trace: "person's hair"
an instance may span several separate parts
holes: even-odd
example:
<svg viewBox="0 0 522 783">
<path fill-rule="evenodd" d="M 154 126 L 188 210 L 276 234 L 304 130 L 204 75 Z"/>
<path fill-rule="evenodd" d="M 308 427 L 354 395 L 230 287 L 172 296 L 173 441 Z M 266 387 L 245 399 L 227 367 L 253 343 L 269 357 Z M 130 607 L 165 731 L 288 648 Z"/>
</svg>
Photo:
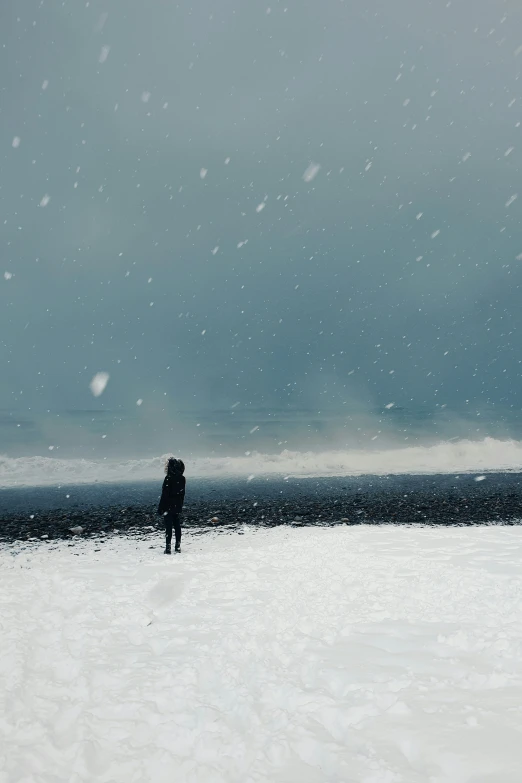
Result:
<svg viewBox="0 0 522 783">
<path fill-rule="evenodd" d="M 166 459 L 164 468 L 167 475 L 170 469 L 184 474 L 185 466 L 182 460 L 170 457 Z"/>
</svg>

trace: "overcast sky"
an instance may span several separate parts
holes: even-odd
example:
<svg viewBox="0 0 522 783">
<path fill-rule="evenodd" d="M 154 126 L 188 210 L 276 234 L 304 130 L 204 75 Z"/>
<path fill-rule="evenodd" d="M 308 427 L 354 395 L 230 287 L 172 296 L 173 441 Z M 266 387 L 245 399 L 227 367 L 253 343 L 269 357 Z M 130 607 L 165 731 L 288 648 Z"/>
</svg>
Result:
<svg viewBox="0 0 522 783">
<path fill-rule="evenodd" d="M 134 406 L 136 399 L 166 395 L 179 408 L 207 409 L 235 404 L 312 406 L 407 404 L 520 404 L 522 237 L 521 227 L 522 9 L 518 1 L 468 0 L 447 3 L 424 0 L 297 0 L 172 2 L 165 0 L 69 0 L 65 3 L 18 0 L 0 5 L 0 407 L 46 409 Z M 97 371 L 110 372 L 110 382 L 101 398 L 93 398 L 88 383 Z"/>
</svg>

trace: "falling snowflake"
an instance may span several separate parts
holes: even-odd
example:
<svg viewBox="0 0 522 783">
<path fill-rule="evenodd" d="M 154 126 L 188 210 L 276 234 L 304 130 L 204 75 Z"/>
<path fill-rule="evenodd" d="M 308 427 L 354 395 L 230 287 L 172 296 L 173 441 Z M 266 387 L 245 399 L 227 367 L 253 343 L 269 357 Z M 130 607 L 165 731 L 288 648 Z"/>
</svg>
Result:
<svg viewBox="0 0 522 783">
<path fill-rule="evenodd" d="M 385 405 L 385 409 L 389 409 L 388 410 L 394 407 L 396 403 L 392 402 Z"/>
<path fill-rule="evenodd" d="M 471 157 L 471 153 L 470 152 L 466 152 L 468 153 L 465 153 L 461 160 L 463 161 L 461 162 L 466 162 Z"/>
<path fill-rule="evenodd" d="M 141 101 L 144 103 L 148 103 L 150 99 L 151 95 L 151 93 L 147 91 L 144 91 L 141 95 Z"/>
<path fill-rule="evenodd" d="M 486 479 L 486 477 L 485 475 L 475 476 L 475 481 L 478 482 L 482 481 Z"/>
<path fill-rule="evenodd" d="M 504 156 L 504 157 L 508 157 L 514 150 L 514 147 L 512 146 L 505 151 Z"/>
<path fill-rule="evenodd" d="M 416 219 L 417 221 L 420 220 L 423 215 L 423 212 L 419 212 L 416 216 Z"/>
<path fill-rule="evenodd" d="M 48 88 L 49 84 L 49 82 L 47 79 L 43 81 L 41 88 L 44 91 Z"/>
<path fill-rule="evenodd" d="M 98 397 L 103 393 L 106 387 L 110 377 L 108 372 L 100 372 L 94 375 L 89 385 L 93 396 Z"/>
<path fill-rule="evenodd" d="M 433 239 L 437 237 L 440 233 L 440 229 L 436 229 L 431 235 L 431 239 Z"/>
<path fill-rule="evenodd" d="M 12 141 L 12 147 L 16 149 L 17 148 L 20 146 L 21 141 L 20 137 L 16 136 L 15 136 Z"/>
<path fill-rule="evenodd" d="M 141 398 L 137 400 L 136 403 L 137 406 L 141 406 L 143 402 L 143 401 Z"/>
<path fill-rule="evenodd" d="M 40 207 L 45 207 L 49 204 L 50 200 L 50 196 L 47 194 L 45 194 L 42 198 L 40 202 Z"/>
<path fill-rule="evenodd" d="M 266 204 L 265 202 L 261 202 L 261 203 L 257 205 L 256 210 L 257 213 L 259 213 L 265 208 Z"/>
<path fill-rule="evenodd" d="M 5 280 L 9 280 L 12 279 L 13 275 L 11 272 L 5 271 L 4 274 L 4 278 Z"/>
<path fill-rule="evenodd" d="M 214 247 L 211 252 L 213 254 L 211 255 L 216 255 L 219 250 L 219 246 L 218 245 Z"/>
<path fill-rule="evenodd" d="M 201 168 L 200 171 L 200 177 L 203 181 L 206 178 L 208 171 L 206 168 Z"/>
<path fill-rule="evenodd" d="M 514 194 L 506 201 L 505 206 L 506 208 L 510 206 L 511 206 L 518 197 L 518 194 Z"/>
<path fill-rule="evenodd" d="M 313 181 L 319 172 L 321 167 L 320 164 L 310 163 L 310 164 L 303 174 L 303 179 L 306 183 Z"/>
<path fill-rule="evenodd" d="M 103 45 L 101 49 L 98 60 L 100 64 L 105 63 L 109 55 L 110 50 L 110 46 L 106 45 Z"/>
</svg>

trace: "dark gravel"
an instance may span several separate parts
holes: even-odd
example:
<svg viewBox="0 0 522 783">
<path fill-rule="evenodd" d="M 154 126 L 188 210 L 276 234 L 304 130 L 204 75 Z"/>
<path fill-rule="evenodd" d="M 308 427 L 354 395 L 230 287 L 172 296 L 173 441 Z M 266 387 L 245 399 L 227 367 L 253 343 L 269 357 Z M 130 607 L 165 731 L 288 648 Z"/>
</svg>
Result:
<svg viewBox="0 0 522 783">
<path fill-rule="evenodd" d="M 277 525 L 402 524 L 445 525 L 519 524 L 522 517 L 522 477 L 519 473 L 491 474 L 478 481 L 478 475 L 401 476 L 324 479 L 256 479 L 249 481 L 188 480 L 187 500 L 184 516 L 184 527 L 200 533 L 219 527 L 231 530 L 247 525 L 272 527 Z M 0 541 L 12 541 L 36 538 L 60 539 L 72 536 L 70 528 L 81 525 L 83 537 L 105 534 L 141 535 L 161 529 L 161 522 L 155 512 L 162 479 L 155 483 L 36 488 L 0 490 Z M 218 517 L 217 525 L 210 522 L 211 517 Z"/>
</svg>

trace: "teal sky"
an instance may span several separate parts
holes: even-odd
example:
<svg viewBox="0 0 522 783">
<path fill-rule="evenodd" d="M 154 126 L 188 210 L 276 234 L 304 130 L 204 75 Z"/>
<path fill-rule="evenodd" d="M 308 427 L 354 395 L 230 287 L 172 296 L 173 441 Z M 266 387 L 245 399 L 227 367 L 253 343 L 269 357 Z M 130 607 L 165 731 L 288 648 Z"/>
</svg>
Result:
<svg viewBox="0 0 522 783">
<path fill-rule="evenodd" d="M 15 1 L 0 7 L 0 408 L 34 410 L 132 406 L 167 397 L 173 407 L 201 410 L 241 403 L 262 406 L 327 407 L 399 404 L 520 405 L 522 238 L 521 223 L 522 5 L 491 0 L 434 3 L 423 0 L 371 0 L 365 4 L 335 0 L 184 2 L 122 0 L 53 2 Z M 98 370 L 111 374 L 105 394 L 94 399 L 88 385 Z"/>
</svg>

